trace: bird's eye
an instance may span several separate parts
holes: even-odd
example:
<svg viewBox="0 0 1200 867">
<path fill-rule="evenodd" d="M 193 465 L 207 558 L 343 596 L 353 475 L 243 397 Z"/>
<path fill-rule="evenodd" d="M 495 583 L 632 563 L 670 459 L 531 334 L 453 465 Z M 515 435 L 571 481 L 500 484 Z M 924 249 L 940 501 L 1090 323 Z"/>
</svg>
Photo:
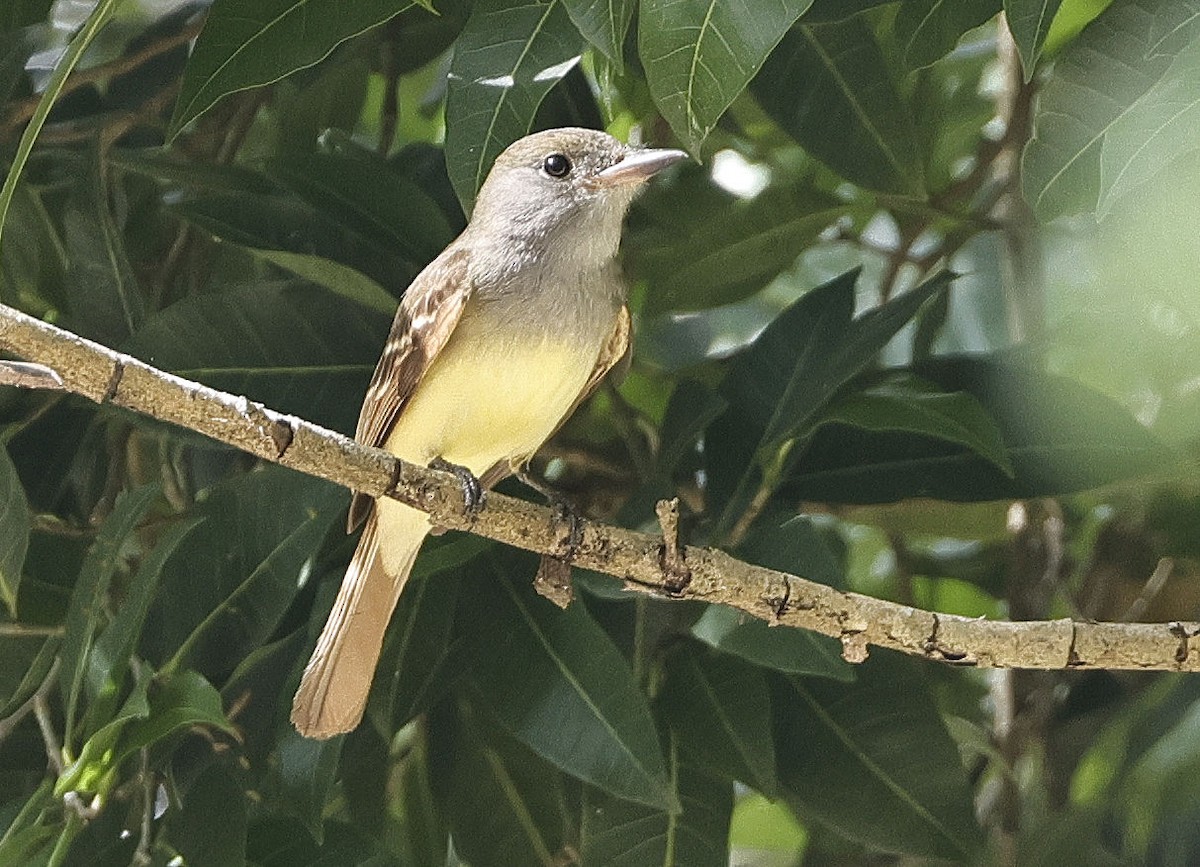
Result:
<svg viewBox="0 0 1200 867">
<path fill-rule="evenodd" d="M 564 155 L 557 152 L 546 157 L 543 164 L 543 170 L 550 176 L 556 178 L 564 178 L 569 174 L 572 168 L 571 161 Z"/>
</svg>

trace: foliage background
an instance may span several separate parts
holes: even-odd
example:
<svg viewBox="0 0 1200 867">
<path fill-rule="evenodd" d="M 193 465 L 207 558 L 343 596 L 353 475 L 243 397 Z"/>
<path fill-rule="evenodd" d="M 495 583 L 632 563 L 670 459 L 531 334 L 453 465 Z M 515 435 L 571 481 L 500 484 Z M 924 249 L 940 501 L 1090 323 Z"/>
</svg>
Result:
<svg viewBox="0 0 1200 867">
<path fill-rule="evenodd" d="M 11 163 L 0 262 L 2 301 L 184 375 L 349 433 L 396 301 L 409 281 L 457 232 L 494 154 L 528 130 L 576 123 L 689 149 L 699 160 L 657 181 L 631 214 L 624 247 L 638 329 L 631 375 L 590 402 L 544 452 L 537 467 L 597 519 L 650 527 L 657 497 L 681 496 L 688 538 L 794 574 L 940 611 L 1000 618 L 1191 619 L 1198 615 L 1196 423 L 1200 409 L 1196 221 L 1200 41 L 1196 0 L 792 0 L 763 4 L 607 0 L 354 1 L 9 0 L 0 10 L 0 153 Z M 577 572 L 578 601 L 564 613 L 532 593 L 528 558 L 450 534 L 430 543 L 398 610 L 363 727 L 344 739 L 305 742 L 286 723 L 290 697 L 353 545 L 341 531 L 347 494 L 156 422 L 58 395 L 4 390 L 0 401 L 0 864 L 797 864 L 910 862 L 1188 864 L 1199 858 L 1200 685 L 1191 677 L 1124 673 L 990 672 L 934 667 L 879 651 L 853 667 L 823 638 L 745 621 L 725 609 L 626 596 L 611 579 Z M 18 142 L 44 91 L 58 96 L 31 153 Z"/>
</svg>

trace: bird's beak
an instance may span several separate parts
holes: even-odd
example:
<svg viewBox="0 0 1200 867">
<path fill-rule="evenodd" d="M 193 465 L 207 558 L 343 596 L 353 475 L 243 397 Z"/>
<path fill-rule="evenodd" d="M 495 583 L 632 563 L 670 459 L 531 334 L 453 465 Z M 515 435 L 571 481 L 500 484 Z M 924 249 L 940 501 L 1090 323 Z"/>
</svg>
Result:
<svg viewBox="0 0 1200 867">
<path fill-rule="evenodd" d="M 674 149 L 642 149 L 629 151 L 620 161 L 598 173 L 596 178 L 600 186 L 607 187 L 621 186 L 643 182 L 664 169 L 689 157 L 685 151 Z"/>
</svg>

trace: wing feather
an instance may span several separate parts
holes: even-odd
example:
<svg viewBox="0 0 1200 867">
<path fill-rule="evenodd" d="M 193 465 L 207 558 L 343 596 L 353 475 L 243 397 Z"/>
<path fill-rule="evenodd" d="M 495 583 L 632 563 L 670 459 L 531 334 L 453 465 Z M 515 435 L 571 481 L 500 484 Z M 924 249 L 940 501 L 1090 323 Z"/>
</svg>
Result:
<svg viewBox="0 0 1200 867">
<path fill-rule="evenodd" d="M 375 370 L 360 413 L 355 438 L 358 442 L 374 447 L 383 447 L 401 413 L 430 366 L 444 346 L 458 323 L 471 292 L 467 251 L 450 247 L 421 272 L 407 290 L 397 311 L 386 345 Z M 348 519 L 348 528 L 351 532 L 367 517 L 373 500 L 355 491 Z"/>
</svg>

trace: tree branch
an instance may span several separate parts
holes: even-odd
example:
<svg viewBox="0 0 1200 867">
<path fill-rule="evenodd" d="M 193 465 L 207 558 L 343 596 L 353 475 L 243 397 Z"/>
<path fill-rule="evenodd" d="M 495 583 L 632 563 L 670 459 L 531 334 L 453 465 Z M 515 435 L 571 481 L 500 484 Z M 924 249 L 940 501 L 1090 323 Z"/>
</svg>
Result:
<svg viewBox="0 0 1200 867">
<path fill-rule="evenodd" d="M 986 667 L 1052 669 L 1120 669 L 1200 671 L 1200 652 L 1190 641 L 1200 634 L 1200 623 L 1130 624 L 1064 620 L 1016 622 L 992 621 L 940 614 L 848 592 L 740 561 L 718 549 L 668 545 L 660 537 L 586 521 L 573 563 L 623 579 L 629 591 L 726 604 L 773 624 L 804 628 L 839 639 L 847 659 L 864 660 L 869 644 L 951 664 Z M 491 492 L 477 516 L 464 517 L 458 481 L 452 475 L 416 466 L 295 417 L 277 413 L 243 397 L 226 394 L 164 372 L 0 304 L 0 347 L 57 373 L 65 390 L 188 428 L 267 460 L 374 496 L 389 496 L 428 513 L 435 524 L 476 534 L 536 553 L 561 556 L 561 539 L 555 514 L 547 508 Z M 679 564 L 685 564 L 689 580 L 681 583 Z"/>
</svg>

